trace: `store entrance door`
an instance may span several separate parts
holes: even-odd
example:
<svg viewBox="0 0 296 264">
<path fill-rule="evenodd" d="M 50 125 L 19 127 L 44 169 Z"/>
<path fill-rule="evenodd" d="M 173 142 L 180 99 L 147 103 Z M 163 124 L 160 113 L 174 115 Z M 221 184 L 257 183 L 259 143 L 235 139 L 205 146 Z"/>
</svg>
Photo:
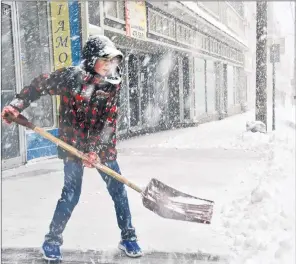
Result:
<svg viewBox="0 0 296 264">
<path fill-rule="evenodd" d="M 20 85 L 19 80 L 16 79 L 16 74 L 19 73 L 20 63 L 16 60 L 19 47 L 15 38 L 16 34 L 15 2 L 1 2 L 1 55 L 2 59 L 1 76 L 1 112 L 3 107 L 9 104 L 13 98 L 15 93 Z M 23 132 L 23 129 L 13 124 L 9 126 L 2 122 L 1 141 L 1 152 L 2 168 L 5 169 L 11 168 L 24 163 L 25 159 Z"/>
</svg>

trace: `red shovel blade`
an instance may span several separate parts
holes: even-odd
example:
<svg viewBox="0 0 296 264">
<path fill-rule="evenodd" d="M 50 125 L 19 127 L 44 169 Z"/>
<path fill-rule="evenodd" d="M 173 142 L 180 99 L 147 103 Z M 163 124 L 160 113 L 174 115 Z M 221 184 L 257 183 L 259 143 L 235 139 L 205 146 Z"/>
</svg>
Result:
<svg viewBox="0 0 296 264">
<path fill-rule="evenodd" d="M 179 191 L 171 187 L 170 187 L 156 179 L 152 179 L 142 194 L 142 200 L 143 204 L 146 208 L 163 217 L 166 218 L 178 220 L 194 222 L 208 224 L 210 224 L 213 213 L 213 208 L 214 202 L 209 200 L 199 198 Z"/>
</svg>

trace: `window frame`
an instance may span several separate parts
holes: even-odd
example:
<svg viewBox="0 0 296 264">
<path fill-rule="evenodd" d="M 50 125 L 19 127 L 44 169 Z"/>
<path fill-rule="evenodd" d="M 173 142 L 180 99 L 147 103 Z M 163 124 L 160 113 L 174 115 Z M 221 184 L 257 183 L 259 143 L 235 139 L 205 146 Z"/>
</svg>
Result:
<svg viewBox="0 0 296 264">
<path fill-rule="evenodd" d="M 118 17 L 115 17 L 109 14 L 108 13 L 105 7 L 106 3 L 106 2 L 110 2 L 108 1 L 104 1 L 103 8 L 104 13 L 104 17 L 113 21 L 117 22 L 121 24 L 125 24 L 126 23 L 125 19 L 123 19 L 119 18 L 119 10 L 118 12 L 119 8 L 118 5 L 119 5 L 118 1 L 112 2 L 115 3 L 116 3 L 116 16 Z M 125 16 L 125 9 L 124 11 L 124 18 Z"/>
<path fill-rule="evenodd" d="M 148 28 L 147 26 L 148 33 L 165 38 L 171 40 L 175 41 L 176 39 L 176 30 L 175 26 L 176 23 L 174 18 L 171 18 L 153 9 L 149 8 L 148 9 Z M 164 19 L 168 25 L 168 30 L 167 28 L 168 35 L 164 34 L 163 23 Z M 154 15 L 155 19 L 155 30 L 152 29 L 151 26 L 150 20 Z M 172 27 L 171 31 L 169 26 L 171 23 L 174 24 L 173 29 Z M 157 27 L 158 23 L 160 25 L 159 27 L 161 32 L 158 32 L 158 28 Z M 170 32 L 174 33 L 174 37 L 170 36 Z"/>
</svg>

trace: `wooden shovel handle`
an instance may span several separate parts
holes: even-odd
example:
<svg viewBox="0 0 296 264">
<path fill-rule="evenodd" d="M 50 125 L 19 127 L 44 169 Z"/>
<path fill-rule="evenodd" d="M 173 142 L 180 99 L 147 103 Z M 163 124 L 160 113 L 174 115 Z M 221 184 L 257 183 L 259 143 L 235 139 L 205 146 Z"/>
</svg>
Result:
<svg viewBox="0 0 296 264">
<path fill-rule="evenodd" d="M 21 114 L 17 117 L 7 113 L 6 115 L 5 113 L 5 118 L 18 124 L 28 128 L 34 131 L 45 138 L 56 144 L 77 157 L 87 161 L 99 170 L 114 178 L 119 181 L 140 193 L 142 193 L 142 189 L 128 180 L 128 179 L 119 174 L 106 166 L 98 162 L 96 163 L 92 162 L 87 155 L 61 140 L 57 138 L 56 137 L 30 122 L 22 115 Z"/>
</svg>

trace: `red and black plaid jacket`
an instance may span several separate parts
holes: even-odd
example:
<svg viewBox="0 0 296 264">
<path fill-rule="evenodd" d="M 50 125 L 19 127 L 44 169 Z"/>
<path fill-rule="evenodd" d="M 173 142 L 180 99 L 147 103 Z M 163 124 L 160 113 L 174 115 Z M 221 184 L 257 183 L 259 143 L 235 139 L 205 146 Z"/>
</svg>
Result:
<svg viewBox="0 0 296 264">
<path fill-rule="evenodd" d="M 10 104 L 12 106 L 21 111 L 30 105 L 30 103 L 38 99 L 43 95 L 60 95 L 59 122 L 59 138 L 83 152 L 95 151 L 100 157 L 102 162 L 110 160 L 115 160 L 117 156 L 116 145 L 116 121 L 118 108 L 121 77 L 118 69 L 116 76 L 110 76 L 103 79 L 99 79 L 77 67 L 68 67 L 56 71 L 48 75 L 42 75 L 34 79 L 30 85 L 23 88 L 21 91 Z M 71 155 L 58 147 L 58 152 L 60 159 Z"/>
</svg>

